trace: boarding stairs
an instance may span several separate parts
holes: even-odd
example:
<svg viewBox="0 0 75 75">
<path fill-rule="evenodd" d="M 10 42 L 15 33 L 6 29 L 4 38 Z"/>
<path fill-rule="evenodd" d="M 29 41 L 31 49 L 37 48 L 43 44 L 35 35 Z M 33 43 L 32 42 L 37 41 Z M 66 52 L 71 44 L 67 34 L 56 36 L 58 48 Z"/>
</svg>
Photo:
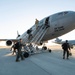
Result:
<svg viewBox="0 0 75 75">
<path fill-rule="evenodd" d="M 32 43 L 39 44 L 46 33 L 48 30 L 50 28 L 45 25 L 42 25 L 41 28 L 39 28 L 36 32 L 36 33 L 30 41 L 30 43 Z"/>
<path fill-rule="evenodd" d="M 32 33 L 32 36 L 34 36 L 30 39 L 28 39 L 29 35 L 27 34 L 23 35 L 24 37 L 23 42 L 26 43 L 32 43 L 39 44 L 46 33 L 48 30 L 50 28 L 45 25 L 42 25 L 37 28 L 39 29 L 34 29 Z"/>
</svg>

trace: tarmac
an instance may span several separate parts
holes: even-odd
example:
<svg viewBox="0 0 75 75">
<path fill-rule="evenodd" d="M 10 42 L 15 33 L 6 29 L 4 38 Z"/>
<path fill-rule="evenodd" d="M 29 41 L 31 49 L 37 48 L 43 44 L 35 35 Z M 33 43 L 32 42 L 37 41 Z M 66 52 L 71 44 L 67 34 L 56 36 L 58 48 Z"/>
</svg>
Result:
<svg viewBox="0 0 75 75">
<path fill-rule="evenodd" d="M 10 48 L 4 47 L 6 48 L 3 48 L 1 46 L 0 51 L 0 75 L 75 75 L 75 48 L 71 50 L 72 54 L 72 57 L 71 55 L 67 61 L 67 59 L 63 59 L 62 56 L 63 51 L 60 45 L 55 45 L 57 46 L 48 46 L 52 51 L 50 54 L 48 51 L 34 54 L 30 56 L 27 58 L 24 59 L 26 60 L 22 60 L 19 62 L 15 62 L 16 56 L 17 55 L 12 55 L 12 51 L 11 53 Z"/>
</svg>

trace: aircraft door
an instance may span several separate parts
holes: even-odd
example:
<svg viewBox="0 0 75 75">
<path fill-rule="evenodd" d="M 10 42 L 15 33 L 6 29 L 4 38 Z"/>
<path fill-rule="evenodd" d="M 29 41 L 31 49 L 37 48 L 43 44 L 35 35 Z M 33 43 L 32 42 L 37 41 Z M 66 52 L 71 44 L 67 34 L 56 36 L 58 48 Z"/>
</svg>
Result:
<svg viewBox="0 0 75 75">
<path fill-rule="evenodd" d="M 45 21 L 45 25 L 48 26 L 50 26 L 49 19 L 49 17 L 47 17 Z"/>
</svg>

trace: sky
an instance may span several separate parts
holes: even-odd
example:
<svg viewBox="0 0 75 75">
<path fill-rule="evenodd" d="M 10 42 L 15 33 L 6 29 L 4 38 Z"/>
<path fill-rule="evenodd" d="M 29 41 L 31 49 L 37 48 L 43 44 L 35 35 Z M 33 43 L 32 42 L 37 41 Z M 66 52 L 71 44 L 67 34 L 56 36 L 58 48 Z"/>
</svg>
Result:
<svg viewBox="0 0 75 75">
<path fill-rule="evenodd" d="M 36 17 L 38 20 L 44 19 L 43 18 L 45 17 L 61 11 L 72 10 L 70 11 L 75 11 L 75 0 L 0 0 L 0 39 L 15 39 L 17 36 L 17 30 L 21 36 L 21 34 L 22 34 L 32 26 L 34 25 Z M 73 34 L 75 34 L 75 30 L 74 30 L 69 33 L 67 33 L 67 34 L 60 37 L 58 37 L 64 40 L 66 40 L 67 38 L 67 40 L 71 39 L 69 40 L 75 39 L 75 35 Z"/>
</svg>

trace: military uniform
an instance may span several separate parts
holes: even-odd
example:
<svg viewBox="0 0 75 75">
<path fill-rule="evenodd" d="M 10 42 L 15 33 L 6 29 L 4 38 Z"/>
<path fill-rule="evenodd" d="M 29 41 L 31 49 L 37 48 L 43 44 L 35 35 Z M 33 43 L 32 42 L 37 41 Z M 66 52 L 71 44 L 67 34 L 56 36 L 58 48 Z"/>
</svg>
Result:
<svg viewBox="0 0 75 75">
<path fill-rule="evenodd" d="M 23 44 L 22 46 L 21 41 L 17 42 L 16 46 L 17 44 L 17 53 L 16 62 L 19 61 L 20 56 L 22 61 L 23 59 L 24 61 L 24 58 L 22 54 L 22 51 L 21 51 Z"/>
<path fill-rule="evenodd" d="M 70 47 L 68 41 L 66 39 L 66 42 L 62 44 L 63 52 L 63 59 L 65 59 L 65 55 L 67 52 L 67 60 L 69 56 L 69 53 Z"/>
</svg>

